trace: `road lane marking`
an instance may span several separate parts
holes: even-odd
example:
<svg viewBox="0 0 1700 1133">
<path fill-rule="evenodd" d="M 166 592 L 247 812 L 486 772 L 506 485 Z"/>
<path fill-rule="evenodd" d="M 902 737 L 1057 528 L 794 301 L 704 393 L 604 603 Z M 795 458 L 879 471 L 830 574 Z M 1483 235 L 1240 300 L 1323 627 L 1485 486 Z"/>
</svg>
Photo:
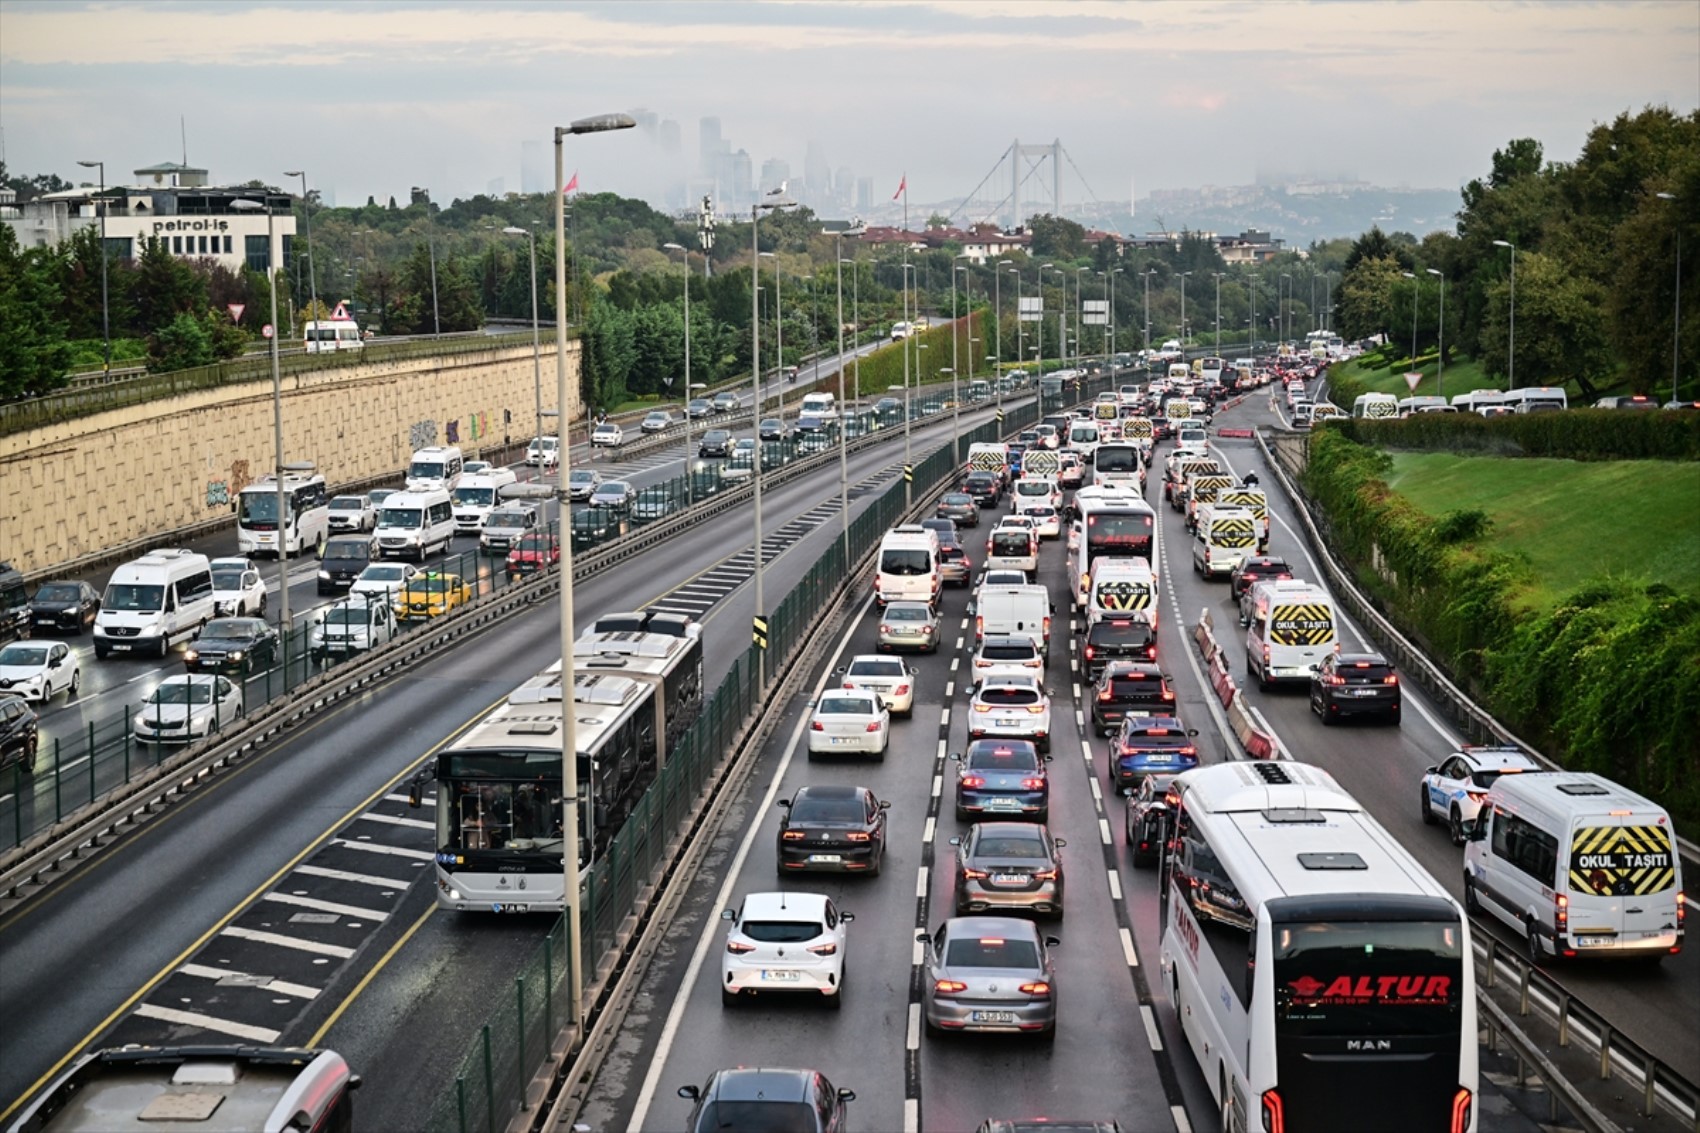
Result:
<svg viewBox="0 0 1700 1133">
<path fill-rule="evenodd" d="M 906 1032 L 906 1046 L 908 1050 L 914 1051 L 919 1049 L 921 1025 L 921 1003 L 910 1003 L 908 1007 L 908 1020 Z"/>
<path fill-rule="evenodd" d="M 435 823 L 430 821 L 378 814 L 373 812 L 367 812 L 356 817 L 361 820 L 435 831 Z"/>
<path fill-rule="evenodd" d="M 919 1133 L 919 1103 L 917 1099 L 905 1099 L 904 1106 L 904 1123 L 903 1127 L 904 1133 Z"/>
<path fill-rule="evenodd" d="M 342 959 L 350 959 L 355 953 L 356 949 L 286 936 L 282 934 L 244 928 L 239 926 L 230 926 L 222 930 L 222 935 L 299 951 Z"/>
<path fill-rule="evenodd" d="M 307 1000 L 316 999 L 321 989 L 231 969 L 190 963 L 182 966 L 178 972 L 183 975 L 219 981 L 234 977 L 254 981 L 253 986 L 264 991 Z"/>
<path fill-rule="evenodd" d="M 941 728 L 948 728 L 950 720 L 951 709 L 946 707 L 942 710 L 940 724 Z"/>
<path fill-rule="evenodd" d="M 1177 1133 L 1193 1133 L 1192 1127 L 1183 1107 L 1172 1105 L 1170 1109 Z"/>
<path fill-rule="evenodd" d="M 1118 901 L 1122 900 L 1123 896 L 1119 880 L 1119 876 L 1116 869 L 1112 868 L 1105 871 L 1111 895 L 1113 900 Z"/>
<path fill-rule="evenodd" d="M 139 1016 L 180 1025 L 190 1026 L 256 1042 L 273 1043 L 280 1037 L 281 1032 L 267 1028 L 253 1026 L 200 1013 L 143 1003 L 134 1013 Z"/>
<path fill-rule="evenodd" d="M 411 939 L 430 917 L 438 911 L 439 906 L 434 901 L 361 979 L 308 1041 L 306 1047 L 317 1048 L 323 1043 L 326 1035 L 353 1003 L 357 1001 L 367 988 Z"/>
<path fill-rule="evenodd" d="M 404 794 L 394 792 L 384 795 L 384 801 L 393 802 L 413 806 L 410 797 Z M 433 796 L 426 795 L 421 798 L 420 802 L 422 806 L 433 807 L 437 805 L 437 799 Z"/>
<path fill-rule="evenodd" d="M 388 912 L 289 894 L 273 892 L 265 895 L 262 900 L 327 913 L 333 913 L 343 917 L 362 920 L 388 920 Z"/>
<path fill-rule="evenodd" d="M 293 871 L 298 874 L 373 886 L 387 889 L 400 890 L 407 888 L 410 882 L 381 876 L 354 872 L 304 864 Z"/>
<path fill-rule="evenodd" d="M 916 891 L 915 895 L 917 899 L 924 899 L 927 895 L 929 868 L 925 865 L 918 867 Z"/>
<path fill-rule="evenodd" d="M 1141 1003 L 1140 1008 L 1141 1018 L 1145 1028 L 1151 1049 L 1155 1052 L 1162 1052 L 1164 1048 L 1156 1021 L 1150 1005 Z"/>
<path fill-rule="evenodd" d="M 936 834 L 936 820 L 933 816 L 929 816 L 926 820 L 922 838 L 923 843 L 930 844 L 934 842 Z"/>
<path fill-rule="evenodd" d="M 1090 789 L 1095 801 L 1101 806 L 1102 802 L 1102 794 L 1099 782 L 1094 776 L 1088 779 Z M 1086 761 L 1089 765 L 1091 763 L 1089 752 Z"/>
<path fill-rule="evenodd" d="M 1112 844 L 1113 839 L 1108 821 L 1103 818 L 1099 818 L 1098 823 L 1100 835 L 1101 843 L 1106 845 Z"/>
<path fill-rule="evenodd" d="M 396 847 L 356 840 L 338 838 L 331 841 L 330 845 L 340 848 L 378 854 L 403 857 L 423 861 L 435 861 L 435 852 L 425 851 L 402 847 Z"/>
<path fill-rule="evenodd" d="M 936 798 L 940 797 L 942 790 L 942 775 L 935 775 L 932 782 L 931 797 Z"/>
<path fill-rule="evenodd" d="M 1119 934 L 1126 963 L 1131 968 L 1138 968 L 1140 964 L 1134 941 L 1130 929 L 1124 926 L 1119 929 Z"/>
</svg>

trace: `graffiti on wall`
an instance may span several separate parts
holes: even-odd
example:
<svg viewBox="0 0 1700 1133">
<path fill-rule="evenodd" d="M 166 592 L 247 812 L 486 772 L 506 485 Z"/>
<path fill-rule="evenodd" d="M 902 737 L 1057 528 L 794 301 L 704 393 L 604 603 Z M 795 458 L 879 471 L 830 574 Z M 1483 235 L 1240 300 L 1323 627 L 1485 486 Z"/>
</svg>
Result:
<svg viewBox="0 0 1700 1133">
<path fill-rule="evenodd" d="M 410 447 L 415 450 L 436 445 L 438 430 L 437 421 L 427 419 L 413 423 L 409 430 L 409 439 Z"/>
<path fill-rule="evenodd" d="M 446 444 L 458 444 L 460 440 L 459 431 L 459 421 L 458 419 L 447 422 L 445 426 Z"/>
<path fill-rule="evenodd" d="M 230 466 L 229 485 L 228 491 L 231 498 L 235 498 L 243 489 L 253 482 L 249 460 L 234 460 Z"/>
<path fill-rule="evenodd" d="M 206 501 L 205 506 L 210 509 L 215 508 L 227 507 L 231 499 L 228 482 L 224 480 L 211 480 L 206 483 Z"/>
</svg>

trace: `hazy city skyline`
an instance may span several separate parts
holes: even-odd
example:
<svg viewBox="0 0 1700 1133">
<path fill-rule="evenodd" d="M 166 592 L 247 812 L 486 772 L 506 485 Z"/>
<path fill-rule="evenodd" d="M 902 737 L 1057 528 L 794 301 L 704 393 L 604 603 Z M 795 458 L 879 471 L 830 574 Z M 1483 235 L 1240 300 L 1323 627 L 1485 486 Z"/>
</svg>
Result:
<svg viewBox="0 0 1700 1133">
<path fill-rule="evenodd" d="M 284 168 L 303 168 L 327 198 L 345 206 L 426 186 L 439 203 L 495 189 L 541 191 L 552 175 L 551 127 L 588 113 L 638 112 L 642 136 L 569 139 L 566 165 L 587 192 L 610 190 L 675 206 L 717 187 L 726 202 L 764 173 L 785 175 L 816 205 L 836 212 L 886 203 L 904 174 L 915 202 L 956 203 L 992 175 L 977 201 L 1008 195 L 1009 171 L 991 174 L 1011 141 L 1064 146 L 1063 202 L 1124 201 L 1157 190 L 1283 178 L 1359 180 L 1386 187 L 1449 188 L 1486 172 L 1492 151 L 1514 137 L 1537 137 L 1553 160 L 1570 159 L 1591 126 L 1653 102 L 1685 114 L 1700 105 L 1700 4 L 1672 3 L 1119 3 L 1109 0 L 760 3 L 433 3 L 82 3 L 0 2 L 0 121 L 10 170 L 78 178 L 77 159 L 104 159 L 109 183 L 184 153 L 221 183 L 258 178 L 282 185 Z M 1049 202 L 1049 171 L 1024 187 L 1038 209 Z M 717 119 L 720 158 L 705 154 L 704 119 Z"/>
</svg>

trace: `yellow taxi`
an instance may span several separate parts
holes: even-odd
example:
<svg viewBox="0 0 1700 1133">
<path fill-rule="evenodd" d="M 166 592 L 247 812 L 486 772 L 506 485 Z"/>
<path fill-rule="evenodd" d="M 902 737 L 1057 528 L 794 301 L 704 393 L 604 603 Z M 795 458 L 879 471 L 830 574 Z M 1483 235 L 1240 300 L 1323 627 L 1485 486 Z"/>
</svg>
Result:
<svg viewBox="0 0 1700 1133">
<path fill-rule="evenodd" d="M 394 609 L 397 621 L 414 621 L 435 618 L 471 601 L 473 597 L 472 587 L 465 583 L 460 576 L 441 572 L 428 572 L 417 575 L 395 596 Z"/>
</svg>

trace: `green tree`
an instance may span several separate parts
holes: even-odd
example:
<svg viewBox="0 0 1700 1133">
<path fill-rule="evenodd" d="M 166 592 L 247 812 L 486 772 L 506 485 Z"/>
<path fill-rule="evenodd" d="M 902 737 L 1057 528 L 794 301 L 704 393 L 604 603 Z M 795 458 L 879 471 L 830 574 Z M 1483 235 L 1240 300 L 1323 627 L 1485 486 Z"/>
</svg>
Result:
<svg viewBox="0 0 1700 1133">
<path fill-rule="evenodd" d="M 71 355 L 63 324 L 57 316 L 58 298 L 53 283 L 51 267 L 38 251 L 21 251 L 11 226 L 0 226 L 0 397 L 11 398 L 48 392 L 62 385 Z"/>
<path fill-rule="evenodd" d="M 148 337 L 148 368 L 150 372 L 166 372 L 208 365 L 216 359 L 214 344 L 206 319 L 185 311 L 179 314 L 168 324 Z"/>
<path fill-rule="evenodd" d="M 1597 394 L 1597 384 L 1613 373 L 1615 356 L 1606 319 L 1606 289 L 1594 281 L 1578 275 L 1555 258 L 1541 253 L 1519 254 L 1516 305 L 1516 377 L 1519 387 L 1544 385 L 1561 386 L 1574 379 L 1587 400 Z M 1509 281 L 1490 286 L 1487 318 L 1482 330 L 1481 353 L 1484 366 L 1492 374 L 1505 373 L 1509 330 Z"/>
<path fill-rule="evenodd" d="M 1037 257 L 1056 258 L 1072 260 L 1086 255 L 1085 228 L 1081 225 L 1068 219 L 1047 214 L 1039 214 L 1028 219 L 1028 229 L 1031 235 L 1032 254 Z"/>
<path fill-rule="evenodd" d="M 197 314 L 209 305 L 205 279 L 180 258 L 172 255 L 163 241 L 149 238 L 145 243 L 133 276 L 131 299 L 137 318 L 135 330 L 143 334 L 153 334 L 175 322 L 178 315 Z"/>
<path fill-rule="evenodd" d="M 414 252 L 401 271 L 400 287 L 403 297 L 396 311 L 401 333 L 418 334 L 473 330 L 479 328 L 483 321 L 479 306 L 477 287 L 451 258 L 437 257 L 433 282 L 432 252 L 424 242 L 415 245 Z"/>
<path fill-rule="evenodd" d="M 1339 329 L 1346 338 L 1362 338 L 1377 334 L 1389 334 L 1392 329 L 1396 294 L 1404 283 L 1399 261 L 1390 253 L 1383 256 L 1358 260 L 1344 275 L 1337 291 L 1339 306 Z"/>
</svg>

